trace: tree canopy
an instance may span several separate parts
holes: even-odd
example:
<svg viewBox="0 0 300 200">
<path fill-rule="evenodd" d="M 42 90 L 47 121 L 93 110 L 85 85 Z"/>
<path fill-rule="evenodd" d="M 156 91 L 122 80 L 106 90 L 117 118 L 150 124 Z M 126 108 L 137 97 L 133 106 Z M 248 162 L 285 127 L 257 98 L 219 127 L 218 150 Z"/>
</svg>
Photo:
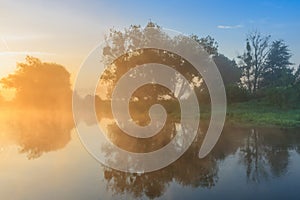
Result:
<svg viewBox="0 0 300 200">
<path fill-rule="evenodd" d="M 294 77 L 293 70 L 291 67 L 292 63 L 290 61 L 291 56 L 292 56 L 288 47 L 284 42 L 283 40 L 276 40 L 271 44 L 270 51 L 267 56 L 263 74 L 262 76 L 262 80 L 261 87 L 267 87 L 286 86 L 291 85 L 294 81 Z"/>
<path fill-rule="evenodd" d="M 72 94 L 70 82 L 70 74 L 64 67 L 60 65 L 55 63 L 51 63 L 43 62 L 37 58 L 28 56 L 26 58 L 26 62 L 22 63 L 18 63 L 16 71 L 6 77 L 1 79 L 0 83 L 6 88 L 15 89 L 16 93 L 13 102 L 16 105 L 22 106 L 23 108 L 30 107 L 28 108 L 51 109 L 71 109 L 71 104 Z"/>
<path fill-rule="evenodd" d="M 254 93 L 255 94 L 257 90 L 260 86 L 260 84 L 263 75 L 267 57 L 269 53 L 269 41 L 271 36 L 270 35 L 266 36 L 263 35 L 257 31 L 256 31 L 249 34 L 248 35 L 246 41 L 246 49 L 243 55 L 239 56 L 241 60 L 241 67 L 243 70 L 243 75 L 242 80 L 245 85 L 250 93 Z"/>
<path fill-rule="evenodd" d="M 189 41 L 185 37 L 178 36 L 171 38 L 164 32 L 160 26 L 150 21 L 144 29 L 139 25 L 133 25 L 123 31 L 118 31 L 112 28 L 106 39 L 106 44 L 103 50 L 103 56 L 105 60 L 108 60 L 108 65 L 114 59 L 114 63 L 110 65 L 102 76 L 102 81 L 108 83 L 110 89 L 109 94 L 119 78 L 130 69 L 134 68 L 135 66 L 144 64 L 148 62 L 155 62 L 173 67 L 184 76 L 193 84 L 200 101 L 208 101 L 200 95 L 207 96 L 207 89 L 205 83 L 201 81 L 202 77 L 193 67 L 192 65 L 183 58 L 168 51 L 149 49 L 134 51 L 133 50 L 154 39 L 159 41 L 170 47 L 175 45 L 183 49 L 189 45 Z M 200 37 L 196 35 L 190 35 L 191 38 L 202 46 L 212 58 L 215 62 L 220 72 L 225 84 L 233 84 L 239 82 L 239 78 L 241 72 L 234 60 L 230 60 L 224 55 L 218 53 L 218 44 L 212 36 Z M 136 97 L 143 96 L 148 99 L 156 99 L 167 94 L 172 100 L 174 96 L 164 88 L 160 86 L 148 85 L 147 90 L 141 90 L 136 93 Z M 118 58 L 117 58 L 120 52 L 131 52 Z M 174 80 L 173 84 L 177 87 L 179 82 L 178 80 Z M 150 87 L 155 87 L 154 89 L 150 89 Z M 111 98 L 108 93 L 108 98 Z M 153 29 L 146 29 L 150 27 Z M 150 57 L 153 60 L 149 60 Z M 145 93 L 141 94 L 142 91 Z"/>
</svg>

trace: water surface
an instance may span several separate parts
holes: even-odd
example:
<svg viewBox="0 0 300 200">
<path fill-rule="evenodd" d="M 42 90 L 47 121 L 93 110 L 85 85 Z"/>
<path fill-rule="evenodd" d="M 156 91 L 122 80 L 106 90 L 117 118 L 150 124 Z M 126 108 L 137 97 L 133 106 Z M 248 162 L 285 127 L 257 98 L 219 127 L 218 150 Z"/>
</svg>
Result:
<svg viewBox="0 0 300 200">
<path fill-rule="evenodd" d="M 138 174 L 120 172 L 101 165 L 87 152 L 81 143 L 75 130 L 72 118 L 66 114 L 52 112 L 42 114 L 38 113 L 8 114 L 1 117 L 0 126 L 0 193 L 1 199 L 65 199 L 181 199 L 300 199 L 300 129 L 265 128 L 251 127 L 244 128 L 230 125 L 226 125 L 219 141 L 211 153 L 204 159 L 198 159 L 198 153 L 206 126 L 200 128 L 198 136 L 185 154 L 174 163 L 158 171 Z M 119 135 L 119 131 L 110 120 L 100 122 L 105 125 L 113 141 L 117 144 L 132 151 L 149 151 L 164 145 L 168 140 L 153 138 L 144 144 Z M 175 124 L 168 124 L 164 130 L 165 138 L 172 138 L 176 132 Z"/>
</svg>

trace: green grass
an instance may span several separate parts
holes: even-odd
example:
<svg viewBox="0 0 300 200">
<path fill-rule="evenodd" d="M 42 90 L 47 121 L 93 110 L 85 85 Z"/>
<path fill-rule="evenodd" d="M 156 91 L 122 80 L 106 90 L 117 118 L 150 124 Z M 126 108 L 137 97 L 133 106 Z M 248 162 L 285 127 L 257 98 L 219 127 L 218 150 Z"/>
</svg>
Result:
<svg viewBox="0 0 300 200">
<path fill-rule="evenodd" d="M 226 123 L 231 123 L 235 125 L 242 126 L 256 126 L 271 127 L 275 126 L 278 127 L 287 128 L 300 127 L 300 107 L 291 109 L 284 109 L 269 105 L 263 102 L 249 101 L 250 102 L 239 103 L 228 105 L 226 119 Z M 210 120 L 210 110 L 209 106 L 205 105 L 201 105 L 200 108 L 201 112 L 200 119 L 203 120 Z M 176 112 L 172 112 L 170 116 L 176 119 L 180 117 L 180 113 Z"/>
<path fill-rule="evenodd" d="M 227 111 L 227 121 L 244 125 L 272 126 L 289 127 L 300 127 L 300 108 L 288 109 L 281 109 L 265 104 L 261 102 L 249 101 L 251 102 L 240 103 L 229 105 Z"/>
</svg>

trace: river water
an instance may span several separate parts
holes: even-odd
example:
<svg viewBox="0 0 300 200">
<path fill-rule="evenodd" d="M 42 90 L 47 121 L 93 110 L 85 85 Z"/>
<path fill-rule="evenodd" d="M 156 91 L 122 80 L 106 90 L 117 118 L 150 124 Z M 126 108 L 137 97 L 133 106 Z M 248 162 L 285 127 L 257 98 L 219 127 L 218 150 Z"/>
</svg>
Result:
<svg viewBox="0 0 300 200">
<path fill-rule="evenodd" d="M 234 125 L 226 124 L 222 134 L 217 144 L 209 155 L 203 159 L 198 159 L 198 152 L 201 145 L 201 140 L 196 138 L 189 149 L 177 161 L 162 169 L 154 172 L 141 174 L 120 172 L 101 165 L 85 150 L 76 132 L 72 119 L 58 113 L 52 114 L 31 114 L 25 117 L 21 115 L 10 117 L 2 117 L 0 124 L 0 199 L 6 200 L 61 199 L 147 199 L 292 199 L 300 199 L 300 129 L 289 129 L 254 127 L 242 127 Z M 171 128 L 165 132 L 171 133 L 175 130 Z"/>
</svg>

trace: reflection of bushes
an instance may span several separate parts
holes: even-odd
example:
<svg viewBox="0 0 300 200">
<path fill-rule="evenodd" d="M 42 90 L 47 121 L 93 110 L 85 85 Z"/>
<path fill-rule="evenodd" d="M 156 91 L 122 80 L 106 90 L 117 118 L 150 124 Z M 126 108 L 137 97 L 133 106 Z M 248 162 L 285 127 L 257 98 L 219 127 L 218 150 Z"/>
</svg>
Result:
<svg viewBox="0 0 300 200">
<path fill-rule="evenodd" d="M 112 168 L 104 168 L 104 177 L 107 182 L 108 187 L 114 194 L 120 194 L 129 193 L 135 198 L 142 198 L 143 196 L 152 199 L 162 196 L 170 183 L 175 182 L 181 185 L 196 188 L 198 187 L 211 188 L 215 186 L 218 180 L 218 174 L 217 159 L 212 154 L 204 159 L 199 159 L 198 152 L 204 135 L 198 134 L 194 141 L 185 153 L 177 160 L 168 166 L 160 170 L 147 173 L 127 173 L 111 169 Z M 113 162 L 119 161 L 121 160 L 125 162 L 132 162 L 126 160 L 117 153 L 112 155 L 113 152 L 110 146 L 104 146 L 102 150 L 105 154 L 108 161 Z M 129 143 L 122 138 L 119 141 L 111 140 L 114 144 L 118 145 L 121 143 L 125 143 L 125 145 L 136 145 L 134 146 L 142 145 L 137 148 L 144 150 L 149 150 L 146 142 L 142 141 Z M 177 134 L 171 122 L 166 124 L 166 129 L 164 135 L 160 136 L 164 138 L 165 134 L 173 135 Z M 110 133 L 114 134 L 112 128 L 116 126 L 110 124 Z M 160 145 L 159 141 L 155 141 L 154 146 L 156 147 Z M 202 131 L 208 129 L 203 124 Z M 119 132 L 115 132 L 116 135 L 120 136 Z M 135 148 L 133 146 L 130 150 Z"/>
<path fill-rule="evenodd" d="M 163 169 L 149 173 L 142 174 L 132 173 L 127 173 L 105 168 L 104 177 L 108 183 L 107 182 L 108 188 L 116 194 L 121 194 L 128 193 L 135 198 L 141 198 L 145 195 L 148 199 L 154 199 L 159 197 L 163 195 L 169 185 L 173 182 L 175 182 L 183 186 L 195 188 L 199 187 L 206 188 L 211 188 L 215 186 L 218 180 L 218 172 L 216 160 L 215 161 L 212 157 L 200 160 L 194 152 L 190 152 L 185 156 L 169 166 Z"/>
<path fill-rule="evenodd" d="M 185 154 L 172 164 L 160 170 L 148 173 L 136 174 L 138 173 L 128 173 L 122 172 L 108 168 L 105 168 L 104 177 L 107 182 L 108 188 L 116 194 L 130 193 L 135 198 L 142 198 L 144 195 L 148 198 L 153 199 L 162 196 L 170 183 L 175 182 L 181 185 L 195 188 L 200 187 L 207 188 L 211 188 L 215 186 L 218 180 L 218 172 L 217 161 L 214 156 L 209 156 L 204 159 L 198 159 L 199 142 L 195 142 L 190 147 L 185 153 Z M 109 155 L 110 149 L 106 149 Z"/>
<path fill-rule="evenodd" d="M 157 150 L 168 144 L 175 135 L 174 131 L 175 133 L 176 128 L 174 122 L 173 122 L 168 119 L 167 120 L 165 125 L 160 132 L 155 135 L 149 138 L 138 138 L 130 136 L 122 131 L 115 123 L 109 124 L 102 123 L 101 126 L 106 126 L 107 130 L 106 136 L 111 140 L 114 144 L 122 149 L 132 152 L 136 152 L 140 153 L 145 152 L 149 152 Z"/>
<path fill-rule="evenodd" d="M 29 159 L 40 157 L 44 153 L 64 148 L 66 144 L 70 141 L 71 137 L 71 129 L 74 127 L 71 113 L 56 112 L 46 111 L 32 111 L 25 112 L 27 111 L 18 111 L 9 115 L 6 120 L 10 122 L 7 128 L 7 132 L 9 136 L 20 148 L 20 153 L 26 153 Z"/>
</svg>

